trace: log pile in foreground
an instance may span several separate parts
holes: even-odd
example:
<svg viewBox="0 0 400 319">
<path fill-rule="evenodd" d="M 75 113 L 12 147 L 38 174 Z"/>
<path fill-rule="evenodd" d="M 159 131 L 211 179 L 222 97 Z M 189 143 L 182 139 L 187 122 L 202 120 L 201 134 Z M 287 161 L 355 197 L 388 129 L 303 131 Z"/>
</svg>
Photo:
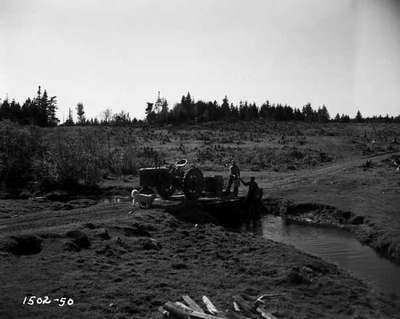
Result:
<svg viewBox="0 0 400 319">
<path fill-rule="evenodd" d="M 172 302 L 170 301 L 166 302 L 159 310 L 163 315 L 163 318 L 180 319 L 247 319 L 278 319 L 266 309 L 264 299 L 270 297 L 278 297 L 283 294 L 263 294 L 254 301 L 252 301 L 248 298 L 238 295 L 233 296 L 232 309 L 230 309 L 223 311 L 218 310 L 217 308 L 207 296 L 203 296 L 202 299 L 204 309 L 189 296 L 187 295 L 182 296 L 183 301 Z"/>
</svg>

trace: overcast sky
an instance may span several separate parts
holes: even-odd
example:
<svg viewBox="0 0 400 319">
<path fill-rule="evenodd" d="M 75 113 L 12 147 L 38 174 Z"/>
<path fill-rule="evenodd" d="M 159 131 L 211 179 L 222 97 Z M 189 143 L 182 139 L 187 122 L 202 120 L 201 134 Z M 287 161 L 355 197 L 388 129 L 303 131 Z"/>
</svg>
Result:
<svg viewBox="0 0 400 319">
<path fill-rule="evenodd" d="M 132 116 L 143 117 L 146 102 L 155 100 L 158 89 L 172 106 L 188 91 L 197 99 L 221 101 L 225 94 L 235 104 L 242 100 L 261 103 L 268 99 L 273 102 L 287 103 L 298 108 L 310 101 L 313 106 L 325 104 L 332 115 L 338 113 L 347 113 L 353 116 L 358 108 L 364 115 L 383 114 L 400 115 L 400 0 L 262 0 L 258 1 L 212 0 L 131 0 L 123 1 L 61 0 L 0 0 L 0 98 L 8 96 L 22 102 L 26 97 L 35 95 L 38 84 L 47 89 L 50 95 L 57 95 L 59 104 L 59 119 L 66 117 L 69 108 L 83 101 L 88 116 L 97 116 L 109 106 L 114 112 L 126 109 Z"/>
</svg>

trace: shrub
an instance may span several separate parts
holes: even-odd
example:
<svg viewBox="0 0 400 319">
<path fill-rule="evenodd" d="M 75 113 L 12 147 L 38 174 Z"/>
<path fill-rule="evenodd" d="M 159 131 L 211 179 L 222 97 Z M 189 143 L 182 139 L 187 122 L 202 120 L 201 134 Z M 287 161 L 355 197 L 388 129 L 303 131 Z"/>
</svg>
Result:
<svg viewBox="0 0 400 319">
<path fill-rule="evenodd" d="M 72 131 L 70 130 L 61 133 L 59 129 L 54 135 L 50 136 L 47 142 L 47 152 L 43 158 L 42 167 L 42 181 L 54 181 L 61 186 L 68 188 L 81 183 L 85 185 L 92 186 L 98 183 L 102 175 L 101 170 L 105 162 L 105 151 L 103 145 L 98 138 L 95 132 L 79 128 Z"/>
<path fill-rule="evenodd" d="M 136 174 L 140 168 L 144 167 L 153 166 L 157 166 L 161 165 L 165 163 L 165 154 L 156 150 L 151 147 L 144 146 L 144 147 L 131 146 L 127 147 L 118 147 L 113 149 L 108 156 L 108 168 L 111 172 L 119 175 L 126 174 Z"/>
<path fill-rule="evenodd" d="M 33 178 L 34 174 L 34 161 L 40 156 L 42 149 L 40 142 L 41 138 L 39 130 L 36 128 L 24 127 L 9 121 L 0 122 L 0 182 L 5 183 L 6 186 L 17 187 L 17 186 L 21 187 L 23 183 Z"/>
</svg>

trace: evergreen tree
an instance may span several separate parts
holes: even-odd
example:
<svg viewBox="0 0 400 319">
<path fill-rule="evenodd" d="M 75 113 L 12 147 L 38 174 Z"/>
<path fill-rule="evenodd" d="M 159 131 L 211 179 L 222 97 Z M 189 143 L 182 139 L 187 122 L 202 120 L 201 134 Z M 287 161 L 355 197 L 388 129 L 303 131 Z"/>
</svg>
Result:
<svg viewBox="0 0 400 319">
<path fill-rule="evenodd" d="M 348 115 L 342 114 L 340 120 L 340 122 L 346 122 L 344 123 L 349 122 L 350 122 L 350 117 Z"/>
<path fill-rule="evenodd" d="M 52 126 L 57 126 L 59 121 L 57 117 L 56 118 L 57 103 L 56 96 L 52 96 L 46 103 L 47 122 L 48 126 L 54 127 Z"/>
<path fill-rule="evenodd" d="M 155 113 L 153 109 L 154 103 L 147 102 L 147 106 L 145 111 L 146 117 L 147 122 L 151 123 L 154 122 L 156 115 L 155 117 Z"/>
<path fill-rule="evenodd" d="M 74 125 L 74 122 L 71 108 L 69 108 L 69 111 L 67 120 L 65 121 L 65 125 L 70 126 Z"/>
<path fill-rule="evenodd" d="M 163 99 L 161 110 L 159 115 L 159 119 L 161 123 L 164 123 L 168 122 L 168 111 L 169 113 L 168 103 L 166 99 L 164 101 Z"/>
<path fill-rule="evenodd" d="M 362 122 L 363 120 L 362 114 L 361 114 L 360 110 L 358 110 L 356 115 L 355 117 L 355 121 L 358 122 Z"/>
<path fill-rule="evenodd" d="M 225 96 L 222 102 L 221 107 L 221 118 L 224 119 L 228 119 L 230 114 L 230 110 L 229 101 L 227 97 L 228 96 Z"/>
<path fill-rule="evenodd" d="M 47 91 L 45 90 L 42 95 L 41 88 L 41 86 L 38 86 L 37 97 L 33 100 L 34 104 L 32 112 L 34 125 L 35 124 L 44 127 L 48 126 L 47 106 L 49 101 L 48 98 Z"/>
<path fill-rule="evenodd" d="M 330 118 L 330 117 L 329 113 L 325 105 L 324 105 L 320 108 L 318 108 L 317 114 L 319 123 L 320 122 L 328 122 Z"/>
<path fill-rule="evenodd" d="M 11 115 L 11 109 L 10 105 L 8 101 L 8 98 L 6 98 L 3 102 L 0 108 L 0 120 L 9 119 L 10 119 Z"/>
<path fill-rule="evenodd" d="M 305 120 L 310 122 L 315 120 L 314 111 L 312 108 L 310 103 L 307 103 L 304 107 L 303 105 L 302 113 L 305 119 Z"/>
<path fill-rule="evenodd" d="M 81 102 L 77 104 L 76 108 L 78 119 L 78 124 L 83 125 L 84 125 L 86 121 L 85 116 L 84 108 L 83 103 L 82 104 Z"/>
</svg>

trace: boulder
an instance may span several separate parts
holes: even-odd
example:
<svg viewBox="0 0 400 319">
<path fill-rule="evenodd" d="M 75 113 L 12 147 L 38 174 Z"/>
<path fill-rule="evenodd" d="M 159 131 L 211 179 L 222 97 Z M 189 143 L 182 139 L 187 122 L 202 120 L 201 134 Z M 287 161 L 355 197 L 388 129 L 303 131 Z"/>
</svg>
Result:
<svg viewBox="0 0 400 319">
<path fill-rule="evenodd" d="M 3 239 L 0 243 L 0 250 L 6 251 L 15 255 L 30 255 L 40 253 L 42 249 L 42 240 L 39 236 L 33 235 L 20 235 L 18 236 L 10 236 Z"/>
<path fill-rule="evenodd" d="M 73 231 L 69 231 L 66 233 L 66 237 L 72 238 L 72 242 L 77 245 L 80 249 L 86 249 L 90 247 L 90 241 L 88 237 L 84 232 L 77 230 L 71 230 Z"/>
</svg>

